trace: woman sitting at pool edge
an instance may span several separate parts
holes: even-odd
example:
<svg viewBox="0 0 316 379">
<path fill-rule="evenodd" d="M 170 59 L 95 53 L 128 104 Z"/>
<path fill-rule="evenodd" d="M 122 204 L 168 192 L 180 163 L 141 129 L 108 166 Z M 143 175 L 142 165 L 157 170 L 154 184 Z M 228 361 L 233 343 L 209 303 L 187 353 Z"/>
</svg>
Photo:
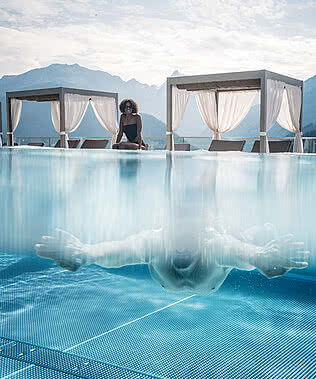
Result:
<svg viewBox="0 0 316 379">
<path fill-rule="evenodd" d="M 145 149 L 145 144 L 143 140 L 141 135 L 142 125 L 142 121 L 141 117 L 138 113 L 138 105 L 134 100 L 130 99 L 125 99 L 120 102 L 119 108 L 121 112 L 119 127 L 119 131 L 116 142 L 113 146 L 113 149 L 119 149 L 120 142 L 124 133 L 127 138 L 129 146 L 126 146 L 126 148 L 135 149 Z"/>
</svg>

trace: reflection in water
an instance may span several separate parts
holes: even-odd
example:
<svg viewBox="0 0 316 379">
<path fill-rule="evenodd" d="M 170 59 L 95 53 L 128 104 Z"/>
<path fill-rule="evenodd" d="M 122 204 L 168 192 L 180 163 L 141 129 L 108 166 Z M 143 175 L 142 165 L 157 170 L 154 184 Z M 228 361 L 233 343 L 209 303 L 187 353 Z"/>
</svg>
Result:
<svg viewBox="0 0 316 379">
<path fill-rule="evenodd" d="M 140 159 L 127 159 L 121 158 L 118 163 L 119 165 L 120 179 L 124 181 L 125 180 L 136 179 L 141 163 Z"/>
<path fill-rule="evenodd" d="M 34 254 L 34 246 L 38 243 L 37 252 L 42 256 L 50 257 L 60 265 L 72 270 L 78 269 L 82 264 L 96 263 L 106 267 L 118 267 L 134 264 L 148 264 L 153 277 L 166 289 L 204 294 L 217 290 L 233 267 L 246 270 L 257 268 L 268 277 L 279 276 L 293 267 L 302 268 L 306 266 L 306 249 L 312 252 L 311 263 L 313 267 L 313 235 L 310 221 L 316 210 L 311 196 L 315 177 L 310 175 L 313 170 L 310 159 L 295 156 L 269 157 L 250 155 L 195 153 L 142 153 L 103 152 L 99 154 L 89 152 L 60 152 L 41 150 L 24 151 L 3 149 L 1 164 L 1 214 L 3 227 L 0 232 L 0 250 L 7 253 Z M 54 235 L 56 227 L 69 232 L 59 231 Z M 54 237 L 41 239 L 46 234 Z M 295 241 L 307 241 L 304 245 Z"/>
<path fill-rule="evenodd" d="M 116 268 L 129 265 L 148 264 L 153 278 L 168 290 L 179 292 L 191 292 L 196 294 L 205 295 L 215 291 L 219 288 L 233 268 L 247 271 L 257 269 L 268 278 L 281 276 L 293 268 L 306 268 L 308 252 L 304 250 L 304 243 L 295 241 L 292 235 L 280 235 L 275 227 L 271 224 L 267 223 L 260 227 L 252 227 L 237 236 L 228 233 L 222 225 L 215 218 L 211 218 L 209 212 L 211 198 L 206 195 L 210 193 L 207 189 L 201 203 L 192 202 L 194 195 L 194 184 L 189 187 L 185 185 L 185 171 L 181 170 L 177 171 L 173 155 L 168 153 L 167 157 L 165 178 L 166 182 L 164 187 L 167 200 L 164 207 L 164 222 L 159 229 L 147 229 L 123 239 L 106 241 L 101 243 L 84 245 L 78 238 L 62 230 L 58 230 L 56 235 L 52 237 L 43 237 L 41 242 L 36 245 L 36 251 L 41 257 L 53 259 L 61 266 L 74 272 L 84 264 L 98 264 L 107 268 Z M 209 172 L 203 171 L 203 178 L 207 177 L 213 182 L 219 167 L 210 165 Z M 129 166 L 134 168 L 135 162 L 131 161 Z M 180 165 L 185 161 L 180 160 Z"/>
</svg>

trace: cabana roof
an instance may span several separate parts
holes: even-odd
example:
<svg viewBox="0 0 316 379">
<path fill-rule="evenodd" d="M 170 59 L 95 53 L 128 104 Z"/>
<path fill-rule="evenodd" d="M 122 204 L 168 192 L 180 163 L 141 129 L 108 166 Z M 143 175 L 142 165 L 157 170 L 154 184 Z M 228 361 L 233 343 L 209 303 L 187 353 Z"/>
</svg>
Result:
<svg viewBox="0 0 316 379">
<path fill-rule="evenodd" d="M 179 125 L 180 120 L 183 116 L 187 100 L 187 97 L 179 98 L 177 92 L 184 90 L 190 92 L 207 91 L 211 91 L 215 93 L 216 107 L 215 114 L 218 118 L 218 112 L 219 96 L 221 92 L 244 91 L 249 91 L 253 90 L 260 91 L 260 152 L 264 152 L 268 151 L 267 137 L 266 134 L 270 126 L 267 127 L 268 108 L 271 109 L 271 101 L 274 102 L 270 89 L 271 82 L 278 83 L 279 88 L 285 89 L 288 86 L 295 86 L 300 93 L 300 105 L 295 111 L 299 118 L 299 126 L 296 126 L 297 135 L 301 133 L 302 125 L 303 82 L 303 81 L 280 74 L 265 70 L 260 70 L 256 71 L 249 71 L 201 75 L 174 77 L 167 77 L 167 150 L 173 150 L 173 133 Z M 178 104 L 175 103 L 177 97 Z M 209 108 L 208 112 L 212 113 Z M 281 86 L 284 82 L 284 87 Z"/>
<path fill-rule="evenodd" d="M 118 95 L 117 93 L 99 91 L 80 89 L 69 88 L 63 87 L 58 87 L 54 88 L 50 88 L 29 90 L 7 92 L 7 98 L 14 98 L 20 100 L 35 101 L 39 102 L 52 101 L 57 101 L 65 94 L 74 94 L 86 96 L 108 97 L 112 97 L 117 99 Z"/>
<path fill-rule="evenodd" d="M 215 74 L 201 75 L 174 77 L 167 78 L 168 84 L 175 85 L 180 89 L 185 89 L 189 91 L 212 90 L 227 91 L 238 90 L 261 89 L 263 81 L 269 79 L 281 81 L 287 84 L 302 87 L 303 85 L 303 81 L 269 71 L 265 70 L 260 70 L 256 71 L 250 71 Z"/>
<path fill-rule="evenodd" d="M 104 128 L 110 131 L 114 136 L 116 132 L 116 126 L 114 125 L 117 120 L 118 97 L 118 93 L 107 92 L 63 87 L 57 87 L 55 88 L 49 88 L 28 90 L 9 92 L 6 93 L 7 124 L 8 146 L 13 146 L 13 133 L 19 121 L 21 110 L 21 105 L 17 108 L 16 109 L 18 116 L 14 115 L 17 119 L 13 121 L 15 125 L 13 128 L 12 113 L 12 103 L 17 101 L 21 104 L 22 101 L 51 102 L 58 102 L 58 104 L 55 108 L 55 114 L 58 121 L 58 130 L 60 134 L 62 147 L 66 147 L 66 132 L 69 126 L 65 124 L 66 122 L 65 97 L 71 97 L 71 95 L 80 95 L 86 104 L 82 106 L 88 106 L 88 101 L 103 98 L 102 102 L 114 101 L 110 113 L 111 113 L 110 120 L 107 118 L 105 126 L 105 116 L 100 109 L 98 111 L 96 104 L 93 108 L 98 120 Z M 77 126 L 79 125 L 86 111 L 86 107 L 81 117 L 79 117 Z M 74 108 L 71 112 L 75 112 Z"/>
</svg>

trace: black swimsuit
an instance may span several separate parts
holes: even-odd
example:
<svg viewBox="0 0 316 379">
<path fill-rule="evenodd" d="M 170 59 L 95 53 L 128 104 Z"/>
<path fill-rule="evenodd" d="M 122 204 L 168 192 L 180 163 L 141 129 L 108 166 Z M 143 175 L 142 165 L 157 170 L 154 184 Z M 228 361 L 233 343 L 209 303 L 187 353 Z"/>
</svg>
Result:
<svg viewBox="0 0 316 379">
<path fill-rule="evenodd" d="M 137 143 L 135 140 L 137 136 L 137 123 L 135 123 L 133 124 L 123 125 L 123 131 L 129 142 L 136 143 Z M 145 146 L 145 144 L 143 140 L 142 141 L 142 145 Z"/>
<path fill-rule="evenodd" d="M 137 136 L 137 125 L 135 122 L 134 124 L 130 124 L 126 125 L 123 126 L 123 131 L 127 138 L 129 142 L 134 142 Z"/>
</svg>

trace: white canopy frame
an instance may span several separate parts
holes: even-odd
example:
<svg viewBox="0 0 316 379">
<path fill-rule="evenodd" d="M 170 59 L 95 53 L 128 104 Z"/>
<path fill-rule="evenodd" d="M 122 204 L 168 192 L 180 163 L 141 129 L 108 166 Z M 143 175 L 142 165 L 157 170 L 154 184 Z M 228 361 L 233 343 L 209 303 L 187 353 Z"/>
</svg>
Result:
<svg viewBox="0 0 316 379">
<path fill-rule="evenodd" d="M 108 130 L 114 135 L 116 132 L 116 125 L 118 118 L 118 93 L 105 92 L 61 87 L 51 88 L 10 92 L 6 93 L 7 126 L 7 136 L 8 146 L 13 146 L 14 142 L 13 135 L 19 121 L 19 117 L 20 113 L 14 111 L 18 104 L 21 108 L 21 102 L 25 100 L 30 101 L 36 101 L 41 102 L 46 101 L 55 102 L 55 107 L 58 103 L 58 109 L 54 123 L 58 122 L 57 132 L 60 134 L 61 148 L 68 148 L 67 137 L 67 131 L 69 131 L 69 126 L 66 125 L 66 100 L 69 95 L 78 95 L 89 100 L 86 100 L 91 103 L 97 101 L 102 103 L 102 97 L 104 100 L 105 108 L 111 111 L 111 119 L 115 116 L 116 120 L 111 122 L 106 126 L 104 120 L 104 115 L 102 115 L 103 125 L 100 121 L 100 116 L 96 117 L 103 127 Z M 16 117 L 13 113 L 17 113 Z M 75 126 L 72 130 L 76 130 Z"/>
<path fill-rule="evenodd" d="M 172 77 L 167 78 L 167 130 L 166 134 L 167 140 L 167 148 L 169 151 L 173 150 L 173 137 L 174 127 L 173 129 L 174 112 L 172 104 L 173 94 L 174 88 L 194 92 L 206 90 L 215 91 L 215 95 L 221 92 L 238 91 L 243 91 L 260 90 L 260 153 L 269 152 L 269 147 L 267 138 L 268 124 L 268 116 L 271 112 L 270 105 L 271 101 L 268 101 L 269 87 L 270 80 L 284 83 L 284 91 L 287 86 L 294 86 L 299 88 L 301 92 L 300 115 L 295 117 L 299 119 L 299 134 L 302 130 L 303 85 L 303 81 L 265 70 L 251 71 L 218 74 Z"/>
</svg>

